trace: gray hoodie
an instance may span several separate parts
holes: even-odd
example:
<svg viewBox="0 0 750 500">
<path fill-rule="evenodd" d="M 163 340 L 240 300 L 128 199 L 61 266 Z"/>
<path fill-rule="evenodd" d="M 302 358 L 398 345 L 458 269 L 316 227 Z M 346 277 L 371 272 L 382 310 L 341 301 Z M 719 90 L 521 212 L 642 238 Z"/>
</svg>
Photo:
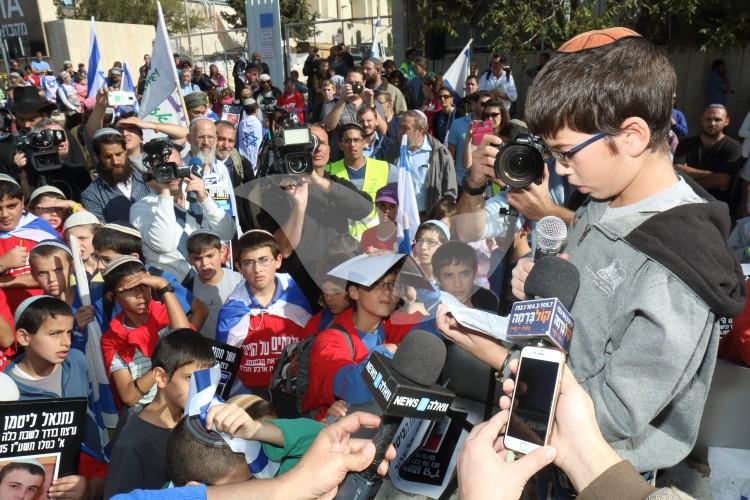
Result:
<svg viewBox="0 0 750 500">
<path fill-rule="evenodd" d="M 580 272 L 581 284 L 571 312 L 575 320 L 575 329 L 569 354 L 569 362 L 578 380 L 592 397 L 602 433 L 622 457 L 630 461 L 642 472 L 674 465 L 687 455 L 694 445 L 714 368 L 719 337 L 719 317 L 737 315 L 744 307 L 744 288 L 738 263 L 726 246 L 729 223 L 727 205 L 712 200 L 708 194 L 690 181 L 681 180 L 671 188 L 634 205 L 617 209 L 608 209 L 608 202 L 590 200 L 577 211 L 565 250 Z"/>
</svg>

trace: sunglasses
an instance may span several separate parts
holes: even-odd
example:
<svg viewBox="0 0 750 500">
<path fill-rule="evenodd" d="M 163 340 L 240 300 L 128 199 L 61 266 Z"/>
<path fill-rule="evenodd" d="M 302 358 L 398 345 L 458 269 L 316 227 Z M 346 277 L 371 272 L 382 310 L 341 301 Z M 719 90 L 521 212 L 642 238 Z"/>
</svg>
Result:
<svg viewBox="0 0 750 500">
<path fill-rule="evenodd" d="M 440 97 L 438 98 L 443 99 L 448 99 L 452 98 L 452 96 L 448 94 L 442 94 L 438 96 Z"/>
<path fill-rule="evenodd" d="M 501 115 L 503 113 L 499 112 L 494 112 L 496 113 L 485 113 L 482 115 L 483 119 L 486 119 L 495 118 Z"/>
</svg>

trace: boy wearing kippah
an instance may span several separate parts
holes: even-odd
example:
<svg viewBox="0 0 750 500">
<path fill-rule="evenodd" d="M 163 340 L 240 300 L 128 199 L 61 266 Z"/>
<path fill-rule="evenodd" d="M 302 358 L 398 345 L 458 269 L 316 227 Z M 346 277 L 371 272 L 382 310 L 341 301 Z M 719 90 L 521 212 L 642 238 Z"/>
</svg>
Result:
<svg viewBox="0 0 750 500">
<path fill-rule="evenodd" d="M 201 334 L 210 339 L 215 339 L 219 311 L 231 293 L 242 280 L 242 275 L 232 269 L 224 268 L 222 264 L 228 257 L 228 248 L 222 242 L 218 234 L 208 231 L 200 230 L 191 234 L 187 242 L 189 260 L 196 272 L 192 290 L 194 296 L 208 306 L 208 316 L 200 330 Z"/>
<path fill-rule="evenodd" d="M 100 221 L 90 212 L 84 210 L 80 210 L 68 217 L 63 226 L 63 234 L 66 242 L 70 245 L 70 241 L 71 237 L 76 237 L 80 250 L 81 256 L 89 283 L 93 284 L 103 282 L 100 272 L 100 265 L 94 251 L 92 242 L 95 229 L 101 225 Z"/>
</svg>

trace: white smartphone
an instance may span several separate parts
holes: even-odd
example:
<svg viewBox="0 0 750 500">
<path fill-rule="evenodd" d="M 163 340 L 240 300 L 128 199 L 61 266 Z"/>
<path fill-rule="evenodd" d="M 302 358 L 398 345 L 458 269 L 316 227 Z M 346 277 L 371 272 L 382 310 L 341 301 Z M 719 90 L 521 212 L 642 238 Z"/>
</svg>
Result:
<svg viewBox="0 0 750 500">
<path fill-rule="evenodd" d="M 127 106 L 132 105 L 136 102 L 136 97 L 134 93 L 129 91 L 111 91 L 107 93 L 108 97 L 108 104 L 111 106 Z"/>
<path fill-rule="evenodd" d="M 565 354 L 560 350 L 544 347 L 527 346 L 522 349 L 511 405 L 511 411 L 504 438 L 504 448 L 523 454 L 527 454 L 538 448 L 549 444 L 565 359 Z"/>
</svg>

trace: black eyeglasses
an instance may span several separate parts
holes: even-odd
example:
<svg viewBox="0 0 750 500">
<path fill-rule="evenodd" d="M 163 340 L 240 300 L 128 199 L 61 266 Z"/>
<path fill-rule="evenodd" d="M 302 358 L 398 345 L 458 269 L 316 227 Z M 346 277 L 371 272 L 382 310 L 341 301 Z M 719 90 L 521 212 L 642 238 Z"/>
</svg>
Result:
<svg viewBox="0 0 750 500">
<path fill-rule="evenodd" d="M 608 134 L 604 132 L 599 132 L 593 136 L 563 152 L 556 151 L 551 149 L 549 151 L 556 161 L 566 165 L 573 155 L 590 145 L 606 137 Z"/>
<path fill-rule="evenodd" d="M 495 118 L 501 115 L 503 113 L 499 112 L 494 112 L 496 113 L 485 113 L 482 115 L 483 119 L 486 119 Z"/>
</svg>

